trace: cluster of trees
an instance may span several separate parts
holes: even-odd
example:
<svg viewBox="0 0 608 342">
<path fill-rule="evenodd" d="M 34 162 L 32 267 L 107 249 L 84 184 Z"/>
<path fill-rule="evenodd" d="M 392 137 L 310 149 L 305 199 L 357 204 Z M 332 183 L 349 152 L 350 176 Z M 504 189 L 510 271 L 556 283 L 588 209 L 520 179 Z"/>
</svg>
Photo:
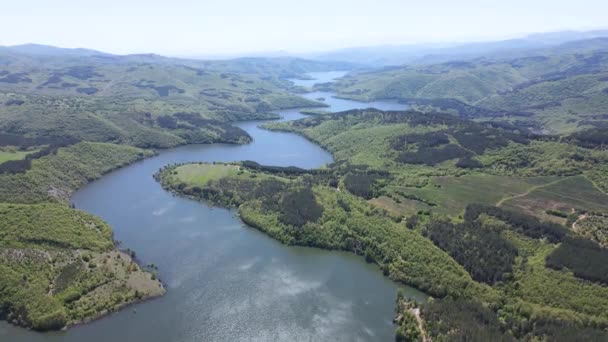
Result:
<svg viewBox="0 0 608 342">
<path fill-rule="evenodd" d="M 504 329 L 495 313 L 489 308 L 477 301 L 471 300 L 446 298 L 439 300 L 432 300 L 422 306 L 421 314 L 424 319 L 425 325 L 427 332 L 433 340 L 445 341 L 515 341 L 513 337 L 505 333 Z"/>
<path fill-rule="evenodd" d="M 181 94 L 185 93 L 185 89 L 179 88 L 173 85 L 164 85 L 158 86 L 151 83 L 141 82 L 139 82 L 133 85 L 136 87 L 142 89 L 152 89 L 156 91 L 160 97 L 165 97 L 169 96 L 170 92 L 174 92 L 180 94 Z"/>
<path fill-rule="evenodd" d="M 206 126 L 211 122 L 213 122 L 213 120 L 205 119 L 198 113 L 190 112 L 178 112 L 173 114 L 174 117 L 180 120 L 188 123 L 195 127 L 202 127 Z"/>
<path fill-rule="evenodd" d="M 289 166 L 285 167 L 281 166 L 272 166 L 262 165 L 254 161 L 246 160 L 248 161 L 242 161 L 241 165 L 247 168 L 264 172 L 272 174 L 289 175 L 310 174 L 322 172 L 324 170 L 308 170 L 301 168 L 293 166 Z"/>
<path fill-rule="evenodd" d="M 586 126 L 592 126 L 597 128 L 601 128 L 605 129 L 608 128 L 608 121 L 600 120 L 589 119 L 585 119 L 583 120 L 582 120 L 577 123 L 577 127 Z"/>
<path fill-rule="evenodd" d="M 251 136 L 244 130 L 240 128 L 227 123 L 215 122 L 205 129 L 207 129 L 214 133 L 218 135 L 217 142 L 226 143 L 232 143 L 241 144 L 250 143 L 252 140 Z"/>
<path fill-rule="evenodd" d="M 567 237 L 546 259 L 546 266 L 555 269 L 567 269 L 573 272 L 575 276 L 584 279 L 608 284 L 608 249 L 603 248 L 593 241 L 581 238 L 573 237 Z"/>
<path fill-rule="evenodd" d="M 289 183 L 280 181 L 273 177 L 266 177 L 262 179 L 239 177 L 226 177 L 216 180 L 209 181 L 207 185 L 196 185 L 179 182 L 175 184 L 165 184 L 181 193 L 225 205 L 234 205 L 238 206 L 246 202 L 256 200 L 260 202 L 264 211 L 278 213 L 279 220 L 284 224 L 295 227 L 302 227 L 307 223 L 316 221 L 323 215 L 323 207 L 318 204 L 310 184 L 303 182 L 297 182 Z M 161 170 L 156 176 L 157 179 L 163 179 L 163 173 L 171 172 L 171 168 Z"/>
<path fill-rule="evenodd" d="M 21 82 L 27 83 L 31 83 L 32 79 L 28 77 L 27 78 L 28 73 L 10 73 L 5 75 L 5 76 L 0 78 L 0 82 L 3 83 L 23 83 Z"/>
<path fill-rule="evenodd" d="M 569 214 L 561 211 L 549 209 L 545 211 L 546 214 L 562 218 L 568 218 L 569 216 Z"/>
<path fill-rule="evenodd" d="M 74 143 L 74 139 L 69 137 L 61 136 L 46 136 L 28 137 L 24 135 L 9 133 L 4 133 L 0 132 L 0 146 L 14 146 L 18 148 L 23 150 L 32 147 L 44 145 L 55 145 L 59 146 L 61 145 L 65 146 L 69 144 Z"/>
<path fill-rule="evenodd" d="M 402 342 L 423 341 L 423 337 L 422 332 L 419 328 L 417 319 L 411 311 L 417 309 L 417 303 L 406 299 L 401 291 L 398 290 L 396 304 L 397 306 L 396 311 L 397 315 L 393 321 L 398 327 L 395 333 L 395 342 Z"/>
<path fill-rule="evenodd" d="M 482 214 L 486 214 L 497 218 L 508 223 L 516 231 L 522 234 L 536 239 L 545 238 L 551 242 L 556 243 L 561 241 L 567 236 L 568 232 L 566 228 L 558 224 L 550 222 L 543 222 L 532 216 L 513 211 L 503 209 L 495 206 L 473 203 L 466 207 L 464 216 L 465 222 L 473 222 Z"/>
<path fill-rule="evenodd" d="M 608 249 L 608 214 L 591 213 L 587 213 L 586 217 L 582 220 L 578 220 L 579 217 L 576 213 L 570 220 L 573 224 L 576 220 L 576 230 L 577 234 L 591 240 L 597 242 L 601 246 Z"/>
<path fill-rule="evenodd" d="M 79 87 L 81 88 L 76 88 L 76 91 L 79 93 L 88 95 L 92 95 L 98 92 L 99 90 L 98 88 L 92 87 Z"/>
<path fill-rule="evenodd" d="M 546 341 L 562 342 L 583 341 L 608 341 L 608 335 L 605 330 L 592 327 L 580 327 L 564 322 L 556 322 L 551 324 L 545 324 L 541 323 L 533 325 L 531 330 L 528 336 L 535 336 Z"/>
<path fill-rule="evenodd" d="M 471 156 L 471 152 L 455 144 L 449 144 L 439 148 L 425 147 L 419 147 L 417 151 L 413 152 L 404 152 L 397 156 L 397 161 L 407 164 L 424 164 L 429 166 L 433 166 L 439 163 L 449 160 Z"/>
<path fill-rule="evenodd" d="M 599 50 L 601 51 L 594 51 L 588 55 L 582 54 L 575 54 L 576 63 L 562 71 L 557 71 L 548 75 L 564 76 L 568 77 L 573 76 L 584 74 L 594 74 L 603 72 L 605 69 L 606 62 L 608 59 L 608 52 Z"/>
<path fill-rule="evenodd" d="M 233 143 L 246 143 L 251 141 L 251 137 L 243 129 L 231 125 L 231 124 L 215 120 L 205 119 L 200 116 L 200 114 L 194 113 L 179 112 L 172 115 L 163 115 L 156 118 L 156 122 L 159 127 L 172 130 L 180 130 L 175 133 L 189 143 L 210 143 L 214 142 Z M 204 131 L 199 129 L 204 127 Z"/>
<path fill-rule="evenodd" d="M 506 310 L 499 315 L 491 308 L 476 300 L 444 298 L 427 302 L 421 308 L 421 313 L 426 331 L 430 338 L 434 340 L 445 341 L 515 341 L 519 340 L 568 342 L 573 341 L 608 341 L 608 334 L 601 325 L 597 326 L 593 324 L 580 324 L 580 322 L 570 322 L 546 315 L 532 314 L 522 311 L 523 316 L 513 317 L 511 310 Z"/>
<path fill-rule="evenodd" d="M 5 102 L 5 106 L 19 106 L 25 103 L 25 101 L 24 100 L 16 99 L 10 99 Z"/>
<path fill-rule="evenodd" d="M 41 87 L 58 84 L 59 83 L 63 82 L 62 75 L 58 73 L 55 73 L 50 75 L 46 82 L 41 85 Z"/>
<path fill-rule="evenodd" d="M 280 213 L 279 219 L 285 224 L 297 227 L 301 227 L 307 223 L 316 221 L 323 215 L 323 207 L 316 202 L 314 194 L 310 187 L 301 186 L 301 187 L 292 188 L 283 195 L 278 210 Z"/>
<path fill-rule="evenodd" d="M 490 149 L 495 149 L 507 146 L 511 142 L 523 144 L 528 144 L 534 137 L 527 128 L 509 124 L 499 125 L 470 122 L 449 114 L 432 112 L 426 113 L 415 111 L 387 112 L 371 109 L 364 110 L 354 110 L 306 118 L 289 123 L 292 129 L 300 130 L 315 127 L 326 121 L 338 121 L 343 122 L 347 125 L 353 125 L 359 122 L 372 122 L 379 125 L 402 124 L 407 124 L 414 127 L 421 126 L 447 126 L 448 128 L 440 131 L 417 134 L 407 134 L 398 136 L 390 140 L 389 147 L 401 154 L 398 160 L 418 164 L 434 165 L 442 161 L 455 158 L 464 157 L 472 153 L 481 154 Z M 405 151 L 407 145 L 414 145 L 418 146 L 418 152 Z M 434 160 L 428 157 L 434 154 L 448 154 L 444 157 Z M 449 146 L 451 134 L 460 146 Z M 447 144 L 447 150 L 433 149 Z"/>
<path fill-rule="evenodd" d="M 279 176 L 285 178 L 295 179 L 301 176 L 308 175 L 305 177 L 300 177 L 299 180 L 308 185 L 324 185 L 333 188 L 337 188 L 341 179 L 346 190 L 353 194 L 366 199 L 370 199 L 381 195 L 384 183 L 380 181 L 390 179 L 390 173 L 385 170 L 381 170 L 371 169 L 365 165 L 354 165 L 347 162 L 337 162 L 324 169 L 304 169 L 293 166 L 276 166 L 262 165 L 254 161 L 240 161 L 240 165 L 250 170 Z"/>
<path fill-rule="evenodd" d="M 597 129 L 597 127 L 591 129 L 579 132 L 574 133 L 569 136 L 569 140 L 582 147 L 589 148 L 603 148 L 608 146 L 608 130 L 602 127 Z"/>
<path fill-rule="evenodd" d="M 194 185 L 181 182 L 170 186 L 183 193 L 224 205 L 233 205 L 238 206 L 247 201 L 257 199 L 261 200 L 267 210 L 274 208 L 280 203 L 282 193 L 286 190 L 287 184 L 272 178 L 260 180 L 255 179 L 235 178 L 225 177 L 215 181 L 211 181 L 206 185 Z M 161 171 L 161 180 L 162 178 L 162 173 L 168 171 Z"/>
<path fill-rule="evenodd" d="M 407 134 L 398 136 L 392 139 L 389 144 L 390 148 L 400 153 L 397 158 L 399 162 L 411 164 L 423 164 L 432 166 L 447 160 L 460 158 L 457 167 L 466 168 L 481 168 L 482 164 L 472 158 L 474 154 L 482 155 L 486 150 L 502 148 L 513 142 L 521 144 L 529 144 L 532 136 L 527 130 L 513 125 L 503 125 L 481 124 L 465 121 L 443 114 L 429 113 L 427 117 L 421 117 L 420 113 L 412 112 L 402 112 L 400 117 L 396 118 L 394 113 L 381 115 L 372 111 L 365 120 L 380 116 L 382 122 L 402 120 L 414 126 L 422 124 L 429 125 L 448 125 L 447 129 L 419 134 Z M 459 144 L 450 144 L 450 136 L 456 140 Z M 414 152 L 408 145 L 415 145 L 418 149 Z M 356 112 L 350 115 L 359 115 Z"/>
<path fill-rule="evenodd" d="M 104 75 L 97 72 L 95 67 L 91 65 L 82 65 L 80 66 L 73 66 L 66 69 L 65 72 L 58 74 L 59 76 L 63 76 L 63 75 L 79 79 L 84 80 L 90 79 L 96 77 L 103 77 Z"/>
<path fill-rule="evenodd" d="M 472 158 L 471 156 L 468 156 L 461 158 L 456 162 L 455 166 L 459 168 L 468 169 L 474 169 L 483 168 L 483 164 L 477 160 Z"/>
<path fill-rule="evenodd" d="M 406 149 L 407 145 L 416 144 L 420 147 L 435 147 L 448 144 L 450 143 L 449 137 L 443 132 L 439 131 L 435 131 L 422 134 L 409 134 L 401 135 L 393 139 L 390 144 L 391 148 L 397 151 L 401 151 Z"/>
<path fill-rule="evenodd" d="M 446 125 L 450 126 L 464 122 L 457 117 L 444 113 L 437 113 L 435 112 L 425 113 L 413 110 L 403 111 L 383 111 L 375 109 L 356 109 L 346 111 L 318 116 L 309 117 L 291 122 L 290 125 L 299 128 L 307 128 L 317 126 L 323 122 L 329 120 L 342 120 L 347 119 L 353 122 L 373 122 L 380 125 L 391 124 L 408 124 L 412 126 L 425 126 Z"/>
<path fill-rule="evenodd" d="M 31 168 L 32 160 L 51 154 L 56 153 L 59 148 L 75 144 L 79 142 L 78 139 L 70 137 L 53 137 L 29 138 L 13 134 L 4 133 L 0 135 L 0 146 L 4 146 L 8 145 L 13 146 L 17 145 L 22 149 L 24 149 L 40 145 L 47 145 L 35 152 L 27 154 L 24 159 L 16 160 L 10 160 L 0 164 L 0 174 L 13 174 L 25 172 Z"/>
<path fill-rule="evenodd" d="M 157 123 L 160 127 L 168 129 L 177 129 L 178 127 L 178 122 L 176 118 L 170 115 L 162 115 L 158 117 L 157 116 L 156 121 Z"/>
<path fill-rule="evenodd" d="M 380 192 L 381 187 L 376 181 L 380 179 L 386 179 L 388 176 L 372 173 L 348 173 L 343 179 L 343 183 L 345 188 L 351 193 L 358 196 L 366 199 L 370 199 L 378 196 Z"/>
<path fill-rule="evenodd" d="M 519 134 L 512 133 L 492 128 L 485 127 L 481 125 L 473 124 L 469 124 L 464 127 L 453 130 L 452 135 L 458 142 L 461 146 L 478 154 L 482 154 L 489 149 L 494 149 L 507 146 L 510 142 L 514 142 L 522 144 L 528 144 L 529 140 L 526 136 Z"/>
<path fill-rule="evenodd" d="M 470 273 L 473 279 L 490 284 L 504 280 L 506 275 L 511 273 L 514 260 L 518 253 L 517 248 L 495 231 L 485 227 L 478 221 L 468 221 L 464 223 L 458 224 L 440 220 L 432 220 L 427 229 L 428 237 L 440 248 L 448 253 Z"/>
</svg>

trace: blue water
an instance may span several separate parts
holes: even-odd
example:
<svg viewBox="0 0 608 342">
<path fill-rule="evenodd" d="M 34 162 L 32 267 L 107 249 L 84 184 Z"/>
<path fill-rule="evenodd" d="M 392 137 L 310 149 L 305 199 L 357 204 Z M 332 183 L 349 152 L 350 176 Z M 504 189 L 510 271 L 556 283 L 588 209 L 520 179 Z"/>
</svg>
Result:
<svg viewBox="0 0 608 342">
<path fill-rule="evenodd" d="M 271 132 L 258 128 L 259 122 L 244 122 L 238 124 L 254 138 L 253 143 L 243 146 L 219 144 L 186 146 L 161 152 L 158 156 L 136 163 L 109 174 L 78 191 L 72 199 L 78 208 L 102 217 L 113 227 L 116 239 L 122 241 L 122 247 L 134 249 L 143 263 L 153 263 L 159 266 L 159 275 L 168 290 L 164 297 L 134 306 L 136 313 L 129 308 L 92 323 L 60 332 L 37 333 L 0 323 L 0 341 L 240 341 L 391 341 L 394 337 L 393 314 L 397 285 L 385 278 L 376 267 L 351 254 L 283 245 L 256 230 L 246 227 L 231 210 L 210 207 L 204 204 L 175 196 L 163 190 L 151 176 L 162 166 L 175 162 L 253 160 L 265 164 L 314 168 L 333 162 L 330 154 L 302 137 L 289 133 Z M 315 92 L 304 95 L 312 100 L 324 96 L 332 111 L 372 107 L 383 109 L 403 109 L 403 105 L 388 101 L 364 103 L 332 98 L 330 93 Z M 279 111 L 285 121 L 303 117 L 298 110 Z M 342 75 L 338 73 L 311 74 L 321 83 Z M 422 293 L 407 287 L 410 296 L 424 298 Z M 311 81 L 294 81 L 298 85 L 311 86 Z"/>
</svg>

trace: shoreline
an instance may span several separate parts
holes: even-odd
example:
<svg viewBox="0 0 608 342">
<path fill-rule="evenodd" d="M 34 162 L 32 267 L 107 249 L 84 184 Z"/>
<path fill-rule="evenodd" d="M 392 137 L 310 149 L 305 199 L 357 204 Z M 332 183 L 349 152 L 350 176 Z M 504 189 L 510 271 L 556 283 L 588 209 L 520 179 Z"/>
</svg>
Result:
<svg viewBox="0 0 608 342">
<path fill-rule="evenodd" d="M 99 177 L 92 179 L 88 179 L 76 189 L 70 189 L 65 193 L 65 197 L 56 198 L 69 205 L 72 203 L 72 198 L 75 193 L 90 184 L 114 172 L 135 164 L 156 157 L 162 153 L 168 151 L 182 147 L 200 145 L 226 144 L 231 145 L 247 145 L 253 143 L 253 137 L 246 131 L 250 139 L 246 142 L 241 143 L 237 142 L 225 142 L 219 141 L 203 144 L 197 144 L 187 143 L 166 148 L 154 149 L 142 149 L 147 152 L 139 158 L 129 163 L 110 168 L 105 172 L 101 173 Z M 36 330 L 24 325 L 17 324 L 7 319 L 3 319 L 9 324 L 21 328 L 40 333 L 44 333 L 50 331 L 66 331 L 74 327 L 86 324 L 109 317 L 113 314 L 126 309 L 128 307 L 147 302 L 165 296 L 167 289 L 159 276 L 158 280 L 163 290 L 161 294 L 148 296 L 134 301 L 126 302 L 122 304 L 110 311 L 100 312 L 89 318 L 68 324 L 57 330 Z M 240 124 L 250 122 L 270 122 L 277 121 L 283 118 L 279 113 L 269 118 L 248 120 L 231 122 L 230 124 Z M 150 273 L 142 267 L 142 261 L 133 259 L 133 262 L 137 264 L 143 272 Z M 122 253 L 126 253 L 119 248 L 115 241 L 113 251 Z M 318 108 L 316 107 L 295 107 L 280 109 L 284 110 L 302 108 Z M 94 216 L 104 219 L 87 211 L 83 211 Z M 74 206 L 73 210 L 81 210 Z M 111 225 L 110 227 L 113 234 L 113 229 Z"/>
<path fill-rule="evenodd" d="M 72 189 L 68 189 L 59 197 L 54 197 L 55 199 L 68 205 L 72 204 L 72 199 L 75 193 L 92 183 L 114 172 L 135 164 L 139 162 L 143 162 L 159 155 L 163 152 L 186 146 L 201 145 L 223 144 L 236 145 L 247 145 L 253 142 L 253 138 L 247 130 L 245 130 L 249 138 L 247 142 L 231 142 L 217 141 L 201 144 L 186 143 L 166 148 L 141 149 L 145 152 L 138 158 L 126 163 L 112 167 L 99 174 L 99 177 L 87 179 L 83 183 Z M 130 306 L 154 300 L 165 295 L 167 291 L 164 283 L 158 277 L 158 281 L 163 291 L 159 294 L 151 295 L 131 301 L 125 302 L 110 310 L 103 310 L 85 319 L 69 323 L 59 329 L 41 330 L 36 330 L 28 326 L 17 324 L 10 320 L 2 319 L 10 325 L 39 333 L 55 331 L 67 331 L 71 328 L 86 324 L 109 317 L 113 314 L 125 309 Z M 249 122 L 260 123 L 257 127 L 266 130 L 273 131 L 260 126 L 267 123 L 278 122 L 285 117 L 278 113 L 273 113 L 264 118 L 229 122 L 229 124 L 238 127 L 238 125 Z M 330 107 L 326 104 L 318 101 L 318 105 L 303 107 L 297 106 L 278 109 L 280 110 L 304 109 Z M 294 132 L 288 132 L 305 137 L 309 141 L 322 148 L 327 151 L 325 147 L 298 133 Z M 246 226 L 253 228 L 251 224 L 246 222 L 237 211 L 236 213 L 242 223 Z M 133 260 L 140 268 L 142 272 L 149 273 L 142 265 L 140 260 Z M 114 241 L 114 247 L 111 252 L 125 252 L 120 250 L 118 244 Z M 267 234 L 264 230 L 257 228 L 257 230 L 279 242 L 286 244 Z M 86 213 L 102 218 L 83 209 Z M 173 195 L 183 195 L 173 191 Z M 74 206 L 73 210 L 81 210 Z M 320 249 L 327 250 L 326 248 L 316 247 Z M 333 160 L 333 153 L 328 151 L 332 156 Z M 114 233 L 113 227 L 110 227 Z M 353 251 L 345 251 L 351 253 Z"/>
<path fill-rule="evenodd" d="M 159 169 L 152 177 L 161 185 L 163 190 L 175 196 L 191 200 L 203 205 L 230 210 L 235 210 L 235 214 L 244 225 L 249 228 L 254 229 L 262 233 L 266 236 L 286 246 L 294 246 L 315 249 L 332 252 L 341 252 L 353 255 L 369 264 L 373 264 L 377 270 L 381 272 L 383 277 L 388 279 L 397 285 L 411 287 L 428 298 L 432 298 L 433 296 L 420 289 L 413 284 L 409 284 L 395 279 L 389 274 L 384 274 L 382 267 L 375 261 L 367 261 L 364 254 L 360 254 L 356 250 L 329 248 L 317 245 L 307 245 L 295 243 L 290 243 L 275 236 L 268 230 L 243 216 L 240 212 L 240 206 L 232 204 L 228 205 L 224 203 L 199 196 L 185 194 L 169 186 L 163 180 L 163 173 L 171 170 L 182 165 L 197 164 L 197 162 L 191 162 L 187 163 L 179 163 Z M 218 164 L 232 165 L 239 162 L 233 163 L 220 163 Z M 206 164 L 213 164 L 211 162 Z"/>
</svg>

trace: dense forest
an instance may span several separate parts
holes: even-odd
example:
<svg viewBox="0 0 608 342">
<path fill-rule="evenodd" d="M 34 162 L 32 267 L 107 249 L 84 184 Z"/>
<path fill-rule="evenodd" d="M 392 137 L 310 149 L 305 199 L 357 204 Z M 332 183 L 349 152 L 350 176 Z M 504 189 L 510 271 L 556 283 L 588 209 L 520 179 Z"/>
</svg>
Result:
<svg viewBox="0 0 608 342">
<path fill-rule="evenodd" d="M 568 238 L 554 251 L 547 257 L 546 262 L 547 266 L 556 269 L 567 269 L 573 272 L 575 276 L 592 281 L 600 282 L 604 284 L 608 284 L 608 250 L 599 246 L 595 242 L 580 238 Z"/>
<path fill-rule="evenodd" d="M 518 253 L 516 247 L 490 228 L 485 227 L 477 221 L 466 221 L 460 225 L 444 221 L 432 221 L 428 227 L 428 236 L 438 247 L 447 252 L 468 271 L 475 280 L 491 284 L 504 280 L 506 275 L 511 273 L 513 264 Z"/>
</svg>

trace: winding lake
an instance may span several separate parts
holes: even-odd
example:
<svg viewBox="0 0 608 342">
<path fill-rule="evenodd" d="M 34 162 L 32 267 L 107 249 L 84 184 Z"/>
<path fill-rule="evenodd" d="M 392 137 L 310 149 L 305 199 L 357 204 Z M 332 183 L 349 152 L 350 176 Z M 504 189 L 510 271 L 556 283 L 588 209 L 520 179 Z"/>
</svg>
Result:
<svg viewBox="0 0 608 342">
<path fill-rule="evenodd" d="M 164 297 L 136 305 L 89 324 L 63 331 L 42 334 L 11 326 L 5 322 L 0 323 L 0 341 L 31 342 L 45 341 L 287 341 L 390 341 L 394 339 L 393 314 L 397 285 L 383 276 L 378 268 L 351 254 L 309 248 L 285 246 L 261 233 L 244 225 L 232 210 L 210 207 L 194 201 L 174 196 L 162 189 L 151 175 L 161 167 L 171 163 L 193 161 L 224 161 L 253 160 L 263 164 L 287 166 L 292 165 L 306 168 L 319 167 L 332 161 L 331 154 L 296 134 L 265 131 L 257 127 L 261 122 L 244 122 L 238 124 L 254 138 L 253 143 L 242 146 L 217 144 L 211 145 L 194 145 L 163 151 L 159 155 L 111 173 L 81 189 L 72 197 L 76 207 L 102 217 L 112 226 L 116 239 L 122 241 L 122 248 L 133 248 L 142 262 L 158 264 L 160 277 L 168 291 Z M 315 92 L 303 95 L 312 99 L 324 97 L 332 112 L 356 108 L 403 109 L 404 105 L 388 101 L 364 103 L 332 98 L 330 93 Z M 310 86 L 318 82 L 326 82 L 344 74 L 340 72 L 310 74 L 316 81 L 293 80 L 298 85 Z M 304 117 L 296 110 L 279 111 L 285 121 Z M 406 292 L 414 298 L 425 298 L 424 294 L 407 287 Z"/>
</svg>

